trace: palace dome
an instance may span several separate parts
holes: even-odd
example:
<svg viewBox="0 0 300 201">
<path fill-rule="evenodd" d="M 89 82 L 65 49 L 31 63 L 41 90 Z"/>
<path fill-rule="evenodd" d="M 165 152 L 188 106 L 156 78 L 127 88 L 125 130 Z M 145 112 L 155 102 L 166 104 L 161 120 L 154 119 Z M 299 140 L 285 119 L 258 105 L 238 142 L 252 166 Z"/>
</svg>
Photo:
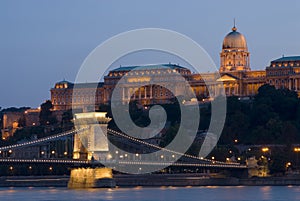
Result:
<svg viewBox="0 0 300 201">
<path fill-rule="evenodd" d="M 225 49 L 237 49 L 248 50 L 247 47 L 246 39 L 245 39 L 244 35 L 238 32 L 237 33 L 237 28 L 235 26 L 232 28 L 232 32 L 228 33 L 225 37 L 223 41 L 223 45 L 222 48 Z"/>
</svg>

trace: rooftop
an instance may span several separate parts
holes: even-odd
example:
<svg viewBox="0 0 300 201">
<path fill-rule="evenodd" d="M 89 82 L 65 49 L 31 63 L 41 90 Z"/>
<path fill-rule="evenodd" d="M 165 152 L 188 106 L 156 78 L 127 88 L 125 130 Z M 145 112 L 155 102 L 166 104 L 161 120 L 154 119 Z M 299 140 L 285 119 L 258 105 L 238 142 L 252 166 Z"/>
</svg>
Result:
<svg viewBox="0 0 300 201">
<path fill-rule="evenodd" d="M 272 61 L 270 62 L 279 62 L 294 61 L 300 61 L 300 56 L 290 56 L 286 57 L 284 56 L 280 58 Z"/>
<path fill-rule="evenodd" d="M 93 83 L 79 83 L 73 84 L 75 83 L 69 82 L 64 80 L 64 81 L 57 82 L 55 85 L 55 88 L 59 89 L 60 88 L 64 89 L 68 88 L 66 89 L 77 88 L 91 88 L 102 87 L 104 83 L 103 82 Z"/>
<path fill-rule="evenodd" d="M 176 64 L 150 64 L 152 65 L 147 65 L 131 66 L 126 66 L 117 68 L 112 70 L 113 71 L 128 71 L 132 70 L 136 68 L 139 70 L 144 70 L 148 69 L 146 70 L 157 69 L 164 69 L 162 68 L 169 69 L 179 69 L 177 68 L 183 69 L 187 69 L 187 68 L 180 66 Z"/>
</svg>

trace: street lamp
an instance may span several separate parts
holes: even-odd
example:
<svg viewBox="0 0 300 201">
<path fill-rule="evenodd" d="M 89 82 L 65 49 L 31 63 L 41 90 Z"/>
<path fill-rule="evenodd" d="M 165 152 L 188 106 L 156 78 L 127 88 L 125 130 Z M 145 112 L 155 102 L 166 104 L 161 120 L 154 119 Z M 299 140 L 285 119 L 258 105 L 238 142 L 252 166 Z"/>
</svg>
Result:
<svg viewBox="0 0 300 201">
<path fill-rule="evenodd" d="M 300 147 L 294 147 L 294 152 L 295 152 L 297 156 L 296 157 L 296 166 L 298 170 L 298 157 L 299 159 L 298 155 L 299 157 Z"/>
<path fill-rule="evenodd" d="M 270 160 L 271 152 L 271 150 L 267 147 L 263 147 L 262 150 L 263 153 L 269 153 L 265 156 L 269 159 L 267 160 Z"/>
<path fill-rule="evenodd" d="M 296 152 L 300 152 L 300 147 L 295 147 L 294 150 Z"/>
</svg>

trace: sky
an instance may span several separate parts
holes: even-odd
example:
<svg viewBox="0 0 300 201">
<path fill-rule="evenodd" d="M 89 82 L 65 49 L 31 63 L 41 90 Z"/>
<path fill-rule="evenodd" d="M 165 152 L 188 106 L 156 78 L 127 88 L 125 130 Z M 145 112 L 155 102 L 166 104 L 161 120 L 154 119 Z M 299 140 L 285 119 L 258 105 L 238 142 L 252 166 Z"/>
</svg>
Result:
<svg viewBox="0 0 300 201">
<path fill-rule="evenodd" d="M 294 0 L 254 0 L 250 1 L 230 0 L 223 1 L 217 0 L 203 1 L 199 0 L 191 1 L 159 0 L 143 1 L 139 0 L 135 1 L 77 0 L 0 0 L 0 80 L 0 108 L 25 106 L 38 107 L 41 103 L 50 98 L 50 89 L 54 86 L 55 82 L 63 80 L 74 81 L 81 65 L 91 51 L 109 38 L 126 31 L 143 28 L 161 28 L 173 30 L 189 37 L 202 46 L 212 58 L 219 67 L 219 54 L 221 50 L 222 42 L 226 34 L 230 32 L 235 18 L 237 28 L 246 38 L 250 54 L 251 69 L 264 69 L 271 61 L 284 55 L 300 55 L 300 1 Z M 115 67 L 130 65 L 153 63 L 181 63 L 176 58 L 163 55 L 147 53 L 118 60 L 114 63 Z"/>
</svg>

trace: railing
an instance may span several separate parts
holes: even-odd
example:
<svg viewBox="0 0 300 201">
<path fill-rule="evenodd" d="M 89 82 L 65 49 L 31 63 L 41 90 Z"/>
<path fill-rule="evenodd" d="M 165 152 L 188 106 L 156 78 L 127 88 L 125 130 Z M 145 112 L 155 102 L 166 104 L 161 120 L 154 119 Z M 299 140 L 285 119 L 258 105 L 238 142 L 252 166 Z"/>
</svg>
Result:
<svg viewBox="0 0 300 201">
<path fill-rule="evenodd" d="M 2 158 L 0 159 L 0 163 L 10 162 L 23 163 L 46 163 L 79 164 L 110 164 L 108 163 L 114 164 L 116 163 L 126 165 L 126 164 L 141 165 L 153 165 L 160 166 L 164 165 L 181 166 L 204 167 L 210 167 L 243 168 L 247 167 L 238 163 L 232 163 L 217 161 L 182 153 L 172 150 L 167 149 L 132 137 L 122 133 L 115 131 L 111 129 L 107 129 L 108 133 L 129 139 L 129 140 L 157 149 L 164 151 L 181 156 L 197 160 L 197 162 L 174 162 L 176 163 L 168 162 L 138 161 L 128 161 L 124 160 L 120 161 L 113 160 L 109 162 L 110 161 L 93 161 L 83 160 L 61 159 L 24 159 Z M 54 135 L 22 143 L 1 147 L 0 146 L 0 151 L 31 146 L 42 143 L 54 140 L 60 138 L 79 133 L 89 129 L 89 127 L 85 127 L 83 128 L 69 131 Z"/>
<path fill-rule="evenodd" d="M 85 127 L 83 128 L 69 131 L 46 137 L 34 140 L 21 143 L 17 144 L 0 147 L 0 151 L 3 151 L 11 149 L 20 148 L 28 146 L 32 146 L 38 144 L 50 141 L 60 138 L 65 137 L 70 135 L 74 135 L 74 134 L 82 132 L 88 129 L 90 127 Z"/>
</svg>

